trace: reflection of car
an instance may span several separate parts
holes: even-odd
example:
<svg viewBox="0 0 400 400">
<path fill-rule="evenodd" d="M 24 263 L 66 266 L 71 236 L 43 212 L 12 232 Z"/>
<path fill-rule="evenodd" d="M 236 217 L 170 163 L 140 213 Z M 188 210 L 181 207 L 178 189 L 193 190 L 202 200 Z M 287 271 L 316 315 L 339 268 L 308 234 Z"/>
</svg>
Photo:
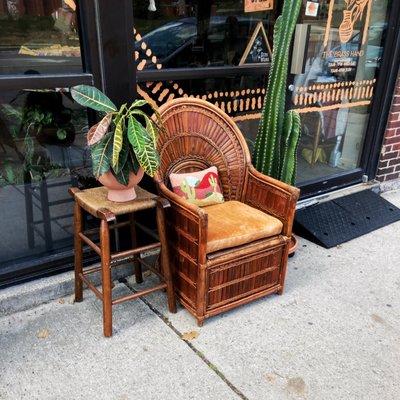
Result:
<svg viewBox="0 0 400 400">
<path fill-rule="evenodd" d="M 232 65 L 237 65 L 244 52 L 253 31 L 259 21 L 249 17 L 233 16 L 226 17 L 218 16 L 211 17 L 207 31 L 206 39 L 200 43 L 197 32 L 197 19 L 193 17 L 185 18 L 175 21 L 170 22 L 144 35 L 141 40 L 136 42 L 136 50 L 140 50 L 143 42 L 148 47 L 157 58 L 164 68 L 169 68 L 197 66 L 217 66 L 229 64 Z M 148 63 L 145 68 L 155 68 L 154 64 Z"/>
<path fill-rule="evenodd" d="M 365 59 L 365 68 L 379 68 L 383 53 L 383 48 L 382 43 L 384 43 L 387 24 L 385 23 L 372 25 L 368 31 L 368 43 L 365 49 L 365 54 L 362 53 L 361 42 L 361 33 L 359 32 L 350 39 L 348 43 L 339 45 L 333 48 L 327 55 L 324 67 L 326 71 L 333 74 L 342 72 L 343 73 L 350 72 L 356 68 L 360 58 Z"/>
</svg>

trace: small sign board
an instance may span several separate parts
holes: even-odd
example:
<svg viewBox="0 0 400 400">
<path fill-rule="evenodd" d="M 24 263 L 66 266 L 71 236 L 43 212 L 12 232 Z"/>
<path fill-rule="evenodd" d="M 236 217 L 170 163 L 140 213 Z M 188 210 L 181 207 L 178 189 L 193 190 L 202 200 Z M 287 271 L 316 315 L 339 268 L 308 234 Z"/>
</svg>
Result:
<svg viewBox="0 0 400 400">
<path fill-rule="evenodd" d="M 274 6 L 274 0 L 244 0 L 244 11 L 247 12 L 256 12 L 260 11 L 273 10 Z"/>
<path fill-rule="evenodd" d="M 316 17 L 318 15 L 319 3 L 314 1 L 307 1 L 305 13 L 306 16 Z"/>
<path fill-rule="evenodd" d="M 250 39 L 247 45 L 243 55 L 238 65 L 253 64 L 261 64 L 270 62 L 272 58 L 272 53 L 271 49 L 262 21 L 259 21 L 256 26 Z"/>
</svg>

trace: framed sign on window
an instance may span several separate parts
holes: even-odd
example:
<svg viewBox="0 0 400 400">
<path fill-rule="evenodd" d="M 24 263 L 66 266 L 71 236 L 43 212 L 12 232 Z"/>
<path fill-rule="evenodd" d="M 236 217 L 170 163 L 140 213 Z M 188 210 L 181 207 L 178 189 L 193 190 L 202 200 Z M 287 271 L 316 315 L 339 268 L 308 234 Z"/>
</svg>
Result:
<svg viewBox="0 0 400 400">
<path fill-rule="evenodd" d="M 274 6 L 274 0 L 244 0 L 244 11 L 247 12 L 256 12 L 260 11 L 273 10 Z"/>
</svg>

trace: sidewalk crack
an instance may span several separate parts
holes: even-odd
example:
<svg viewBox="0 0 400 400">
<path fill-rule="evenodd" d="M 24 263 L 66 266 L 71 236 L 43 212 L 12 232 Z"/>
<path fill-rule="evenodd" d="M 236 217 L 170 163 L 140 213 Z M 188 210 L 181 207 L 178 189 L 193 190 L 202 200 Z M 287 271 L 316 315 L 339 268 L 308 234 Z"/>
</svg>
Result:
<svg viewBox="0 0 400 400">
<path fill-rule="evenodd" d="M 247 396 L 246 397 L 240 389 L 239 389 L 225 376 L 223 372 L 206 357 L 204 353 L 197 349 L 190 341 L 182 339 L 182 335 L 180 331 L 174 327 L 170 320 L 154 307 L 148 300 L 143 297 L 138 298 L 159 318 L 188 346 L 224 383 L 242 400 L 249 400 Z M 129 283 L 129 282 L 124 279 L 122 283 L 126 285 L 128 289 L 135 293 L 138 292 Z"/>
</svg>

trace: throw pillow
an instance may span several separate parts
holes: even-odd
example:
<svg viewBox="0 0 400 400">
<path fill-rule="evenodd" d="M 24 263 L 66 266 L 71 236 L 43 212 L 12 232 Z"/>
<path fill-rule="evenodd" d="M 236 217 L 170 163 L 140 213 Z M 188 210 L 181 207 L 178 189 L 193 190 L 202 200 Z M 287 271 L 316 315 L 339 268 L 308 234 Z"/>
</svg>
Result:
<svg viewBox="0 0 400 400">
<path fill-rule="evenodd" d="M 191 203 L 201 207 L 216 204 L 223 203 L 224 201 L 223 195 L 220 187 L 217 167 L 214 166 L 204 170 L 190 173 L 174 173 L 170 174 L 170 181 L 174 192 Z"/>
</svg>

